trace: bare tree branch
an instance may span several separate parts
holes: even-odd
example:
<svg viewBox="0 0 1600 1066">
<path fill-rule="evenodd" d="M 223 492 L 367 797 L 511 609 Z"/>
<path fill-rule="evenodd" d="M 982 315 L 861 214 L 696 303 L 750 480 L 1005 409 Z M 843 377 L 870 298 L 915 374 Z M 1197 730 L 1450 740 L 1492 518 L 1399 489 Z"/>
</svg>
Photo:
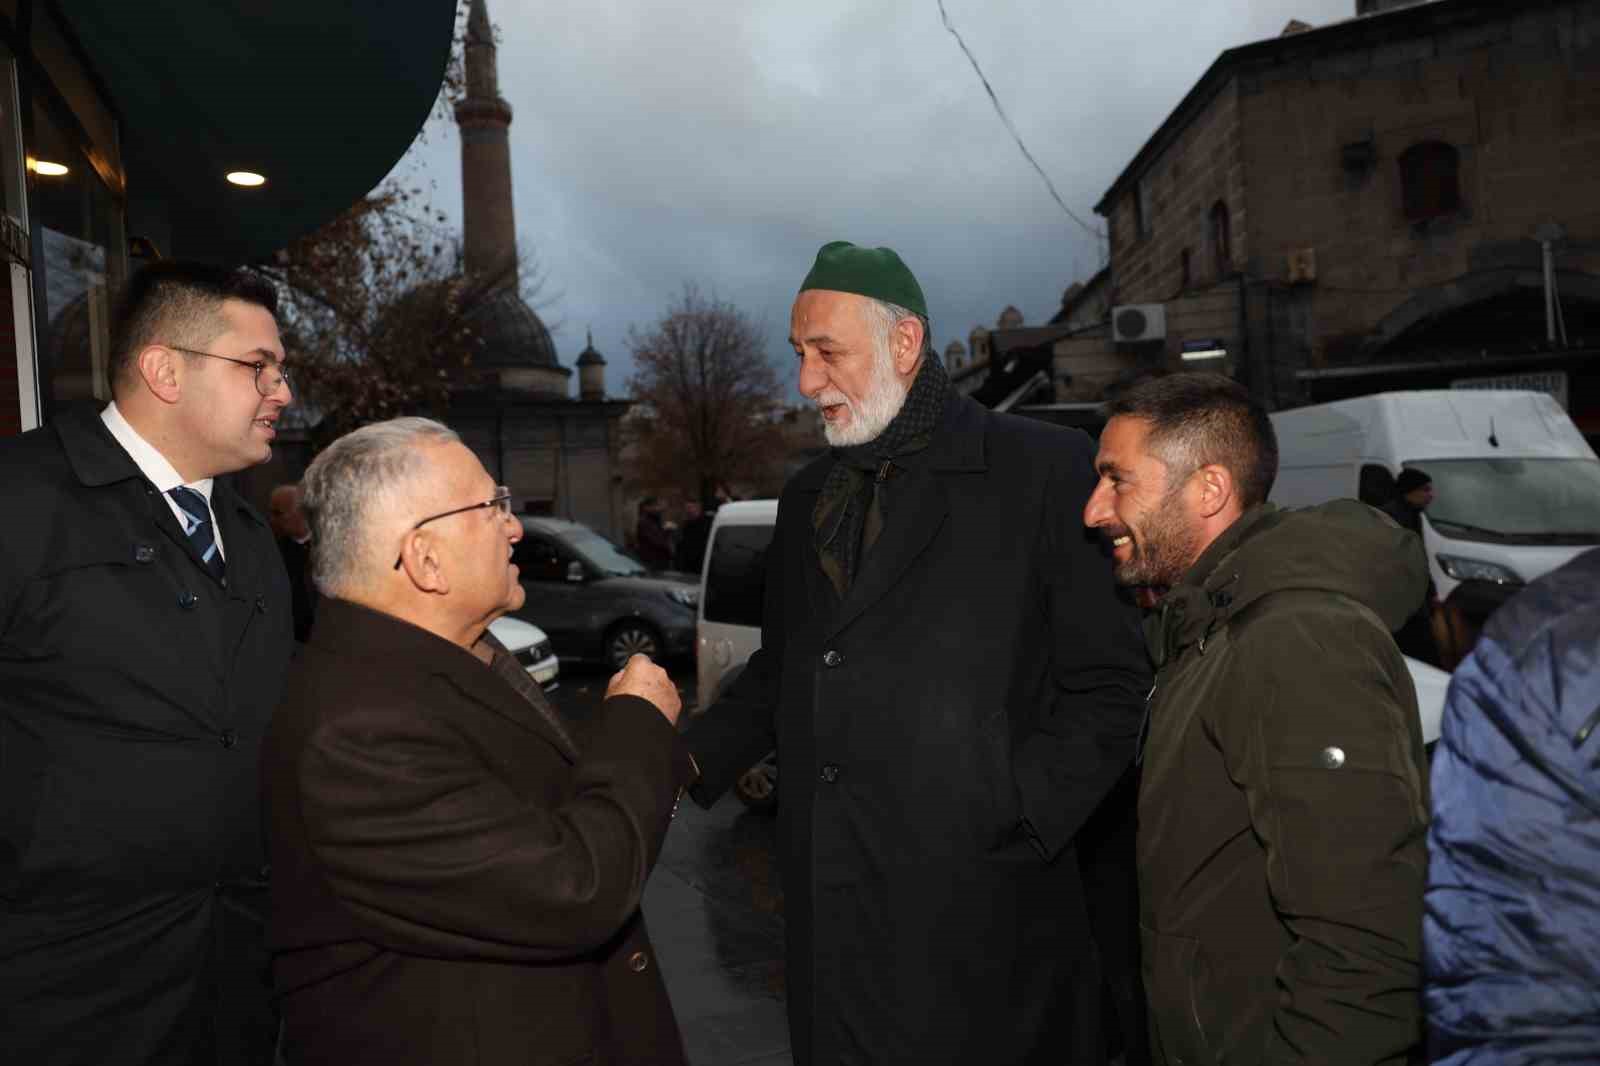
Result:
<svg viewBox="0 0 1600 1066">
<path fill-rule="evenodd" d="M 770 481 L 783 463 L 783 438 L 776 420 L 781 409 L 782 387 L 766 355 L 763 333 L 751 318 L 727 302 L 705 297 L 694 284 L 686 284 L 681 296 L 649 330 L 630 329 L 628 341 L 636 369 L 628 384 L 636 404 L 627 424 L 634 481 L 651 492 L 676 491 L 700 500 L 711 496 L 718 484 Z"/>
</svg>

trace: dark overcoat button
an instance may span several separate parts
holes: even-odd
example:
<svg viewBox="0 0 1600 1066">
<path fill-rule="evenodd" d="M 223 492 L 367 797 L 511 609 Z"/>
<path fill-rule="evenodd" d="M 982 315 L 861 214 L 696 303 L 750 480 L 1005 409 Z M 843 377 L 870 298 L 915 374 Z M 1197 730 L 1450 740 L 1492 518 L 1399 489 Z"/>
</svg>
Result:
<svg viewBox="0 0 1600 1066">
<path fill-rule="evenodd" d="M 629 969 L 636 973 L 642 973 L 649 967 L 649 959 L 646 953 L 642 951 L 635 951 L 629 957 L 627 961 Z"/>
<path fill-rule="evenodd" d="M 840 767 L 834 764 L 829 763 L 822 766 L 819 773 L 820 780 L 826 783 L 833 783 L 837 781 L 840 775 L 841 771 Z"/>
<path fill-rule="evenodd" d="M 267 602 L 264 595 L 258 595 L 255 601 L 255 605 L 258 613 L 266 613 L 267 609 Z"/>
<path fill-rule="evenodd" d="M 199 598 L 195 593 L 189 590 L 184 590 L 179 594 L 178 601 L 179 606 L 187 610 L 193 609 L 197 607 Z"/>
<path fill-rule="evenodd" d="M 235 731 L 231 730 L 225 730 L 221 735 L 219 739 L 222 746 L 226 749 L 232 749 L 236 747 L 238 743 L 238 737 Z"/>
<path fill-rule="evenodd" d="M 842 664 L 843 660 L 843 656 L 836 650 L 830 649 L 824 654 L 823 659 L 824 664 L 828 667 L 833 668 Z"/>
<path fill-rule="evenodd" d="M 134 551 L 134 558 L 137 563 L 146 564 L 151 562 L 155 559 L 156 553 L 155 549 L 151 544 L 135 544 Z"/>
</svg>

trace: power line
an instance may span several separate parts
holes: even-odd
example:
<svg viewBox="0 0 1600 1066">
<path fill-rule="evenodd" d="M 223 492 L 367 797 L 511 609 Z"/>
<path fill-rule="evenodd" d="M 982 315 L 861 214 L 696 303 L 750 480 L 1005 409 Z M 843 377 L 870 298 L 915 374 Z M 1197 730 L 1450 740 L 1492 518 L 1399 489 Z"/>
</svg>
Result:
<svg viewBox="0 0 1600 1066">
<path fill-rule="evenodd" d="M 954 37 L 980 80 L 992 103 L 994 109 L 1026 159 L 1044 182 L 1051 196 L 1067 216 L 1097 241 L 1105 240 L 1104 234 L 1092 227 L 1070 209 L 1059 194 L 1052 181 L 1025 144 L 1020 134 L 1007 114 L 974 55 L 950 20 L 943 0 L 937 0 L 942 22 L 947 31 Z"/>
</svg>

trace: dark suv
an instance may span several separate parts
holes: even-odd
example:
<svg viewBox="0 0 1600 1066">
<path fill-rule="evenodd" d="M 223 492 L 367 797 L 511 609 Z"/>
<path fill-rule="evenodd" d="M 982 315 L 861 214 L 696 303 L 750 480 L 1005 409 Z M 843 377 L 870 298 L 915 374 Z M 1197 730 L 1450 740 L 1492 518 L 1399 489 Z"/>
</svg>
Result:
<svg viewBox="0 0 1600 1066">
<path fill-rule="evenodd" d="M 695 578 L 671 572 L 653 572 L 613 542 L 584 524 L 555 518 L 519 516 L 525 533 L 512 552 L 527 599 L 515 614 L 543 628 L 561 660 L 587 660 L 620 668 L 631 654 L 642 653 L 658 660 L 690 655 L 694 647 L 698 588 Z"/>
</svg>

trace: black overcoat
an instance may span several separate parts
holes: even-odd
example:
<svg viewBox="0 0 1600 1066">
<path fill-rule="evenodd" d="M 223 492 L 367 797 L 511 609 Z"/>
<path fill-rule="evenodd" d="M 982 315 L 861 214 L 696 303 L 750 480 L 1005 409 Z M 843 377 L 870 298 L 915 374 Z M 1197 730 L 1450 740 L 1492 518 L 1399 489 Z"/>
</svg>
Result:
<svg viewBox="0 0 1600 1066">
<path fill-rule="evenodd" d="M 781 771 L 780 842 L 786 916 L 790 1026 L 798 1063 L 1079 1063 L 1099 1053 L 1099 989 L 1072 836 L 1130 761 L 1149 676 L 1135 612 L 1115 591 L 1109 560 L 1083 530 L 1081 512 L 1095 480 L 1087 435 L 988 411 L 967 399 L 953 398 L 930 447 L 899 462 L 906 470 L 889 480 L 886 526 L 841 605 L 820 570 L 811 517 L 832 457 L 806 467 L 784 490 L 769 554 L 763 644 L 731 693 L 692 724 L 687 735 L 702 772 L 695 799 L 709 803 L 776 740 Z"/>
<path fill-rule="evenodd" d="M 270 937 L 275 981 L 282 996 L 287 1058 L 298 1066 L 386 1066 L 402 1062 L 471 1066 L 589 1063 L 599 1066 L 671 1066 L 683 1063 L 682 1043 L 638 907 L 690 767 L 688 752 L 665 716 L 635 696 L 610 698 L 582 756 L 537 688 L 502 650 L 495 671 L 456 645 L 395 618 L 331 597 L 322 601 L 310 642 L 296 662 L 269 737 L 262 769 L 273 867 Z"/>
<path fill-rule="evenodd" d="M 291 648 L 289 591 L 282 563 L 266 522 L 220 478 L 211 497 L 228 564 L 225 587 L 201 566 L 165 500 L 111 436 L 94 410 L 65 413 L 47 426 L 0 444 L 0 478 L 7 504 L 0 528 L 0 1037 L 6 1062 L 178 1064 L 238 1061 L 241 1041 L 273 1039 L 260 1031 L 268 999 L 261 975 L 262 848 L 257 781 L 259 749 Z"/>
</svg>

